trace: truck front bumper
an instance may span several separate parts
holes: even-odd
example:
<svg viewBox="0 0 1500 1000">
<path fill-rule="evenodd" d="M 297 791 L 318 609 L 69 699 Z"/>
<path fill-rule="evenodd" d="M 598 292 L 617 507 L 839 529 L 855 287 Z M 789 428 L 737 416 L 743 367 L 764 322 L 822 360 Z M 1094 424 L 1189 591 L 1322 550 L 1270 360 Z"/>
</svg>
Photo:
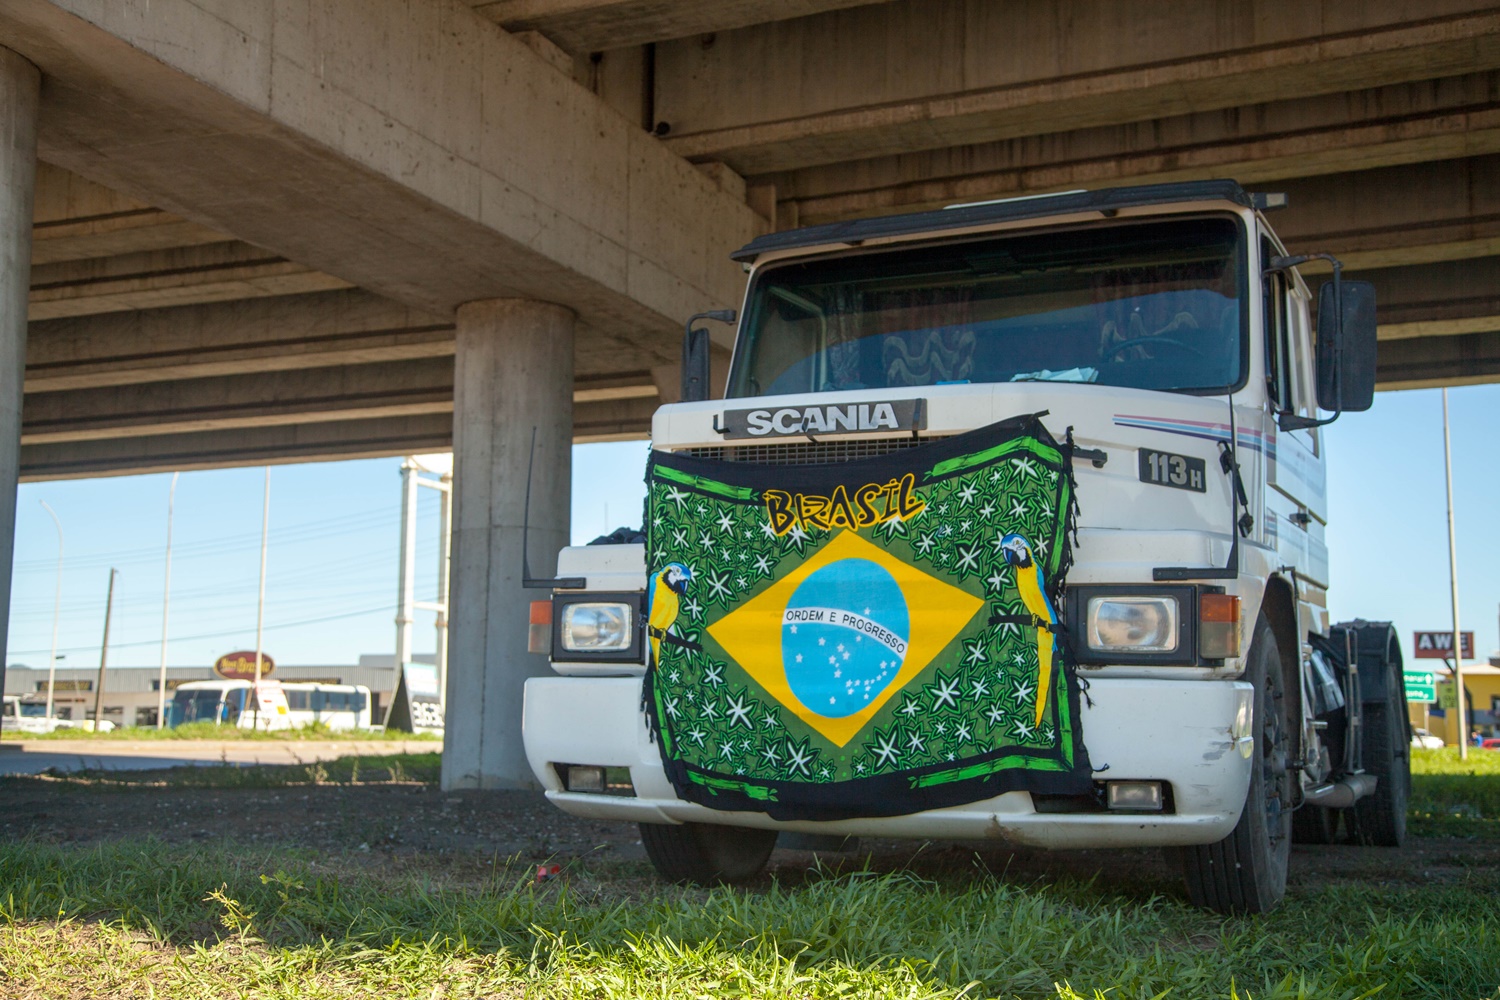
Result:
<svg viewBox="0 0 1500 1000">
<path fill-rule="evenodd" d="M 997 840 L 1045 848 L 1175 846 L 1212 843 L 1231 833 L 1244 804 L 1253 754 L 1249 736 L 1235 736 L 1235 717 L 1249 705 L 1252 688 L 1245 682 L 1195 679 L 1092 678 L 1079 720 L 1096 780 L 1158 780 L 1170 785 L 1170 813 L 1038 812 L 1029 793 L 1013 792 L 963 805 L 897 816 L 822 822 L 777 822 L 760 813 L 719 811 L 679 799 L 664 773 L 657 744 L 650 739 L 643 714 L 640 677 L 542 677 L 526 681 L 523 732 L 528 761 L 550 800 L 568 813 L 587 818 L 670 824 L 696 822 L 851 836 Z M 559 763 L 629 768 L 635 796 L 567 792 L 554 765 Z"/>
</svg>

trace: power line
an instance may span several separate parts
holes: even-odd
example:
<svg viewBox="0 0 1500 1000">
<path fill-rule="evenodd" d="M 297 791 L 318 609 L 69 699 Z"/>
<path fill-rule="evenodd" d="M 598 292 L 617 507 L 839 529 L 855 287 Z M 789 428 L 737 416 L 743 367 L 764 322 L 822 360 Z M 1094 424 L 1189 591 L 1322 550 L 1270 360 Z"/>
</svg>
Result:
<svg viewBox="0 0 1500 1000">
<path fill-rule="evenodd" d="M 266 631 L 304 626 L 383 612 L 394 612 L 395 604 L 388 604 L 380 607 L 265 626 Z M 237 636 L 254 630 L 253 625 L 235 630 L 186 636 L 173 637 L 172 642 L 181 642 Z M 160 645 L 160 639 L 126 643 L 110 643 L 110 649 L 118 649 Z M 48 649 L 12 651 L 9 656 L 38 655 L 49 653 Z M 61 647 L 58 652 L 87 652 L 98 648 L 98 646 Z"/>
</svg>

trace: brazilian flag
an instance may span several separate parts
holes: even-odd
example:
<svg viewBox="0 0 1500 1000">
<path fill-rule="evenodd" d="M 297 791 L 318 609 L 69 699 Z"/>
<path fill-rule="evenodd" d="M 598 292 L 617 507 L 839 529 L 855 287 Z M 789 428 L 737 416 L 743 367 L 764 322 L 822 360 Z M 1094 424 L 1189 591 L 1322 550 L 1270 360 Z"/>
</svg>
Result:
<svg viewBox="0 0 1500 1000">
<path fill-rule="evenodd" d="M 670 779 L 681 798 L 718 809 L 759 811 L 785 821 L 896 815 L 979 800 L 1010 790 L 1076 795 L 1091 790 L 1091 774 L 1078 727 L 1078 684 L 1068 662 L 1060 592 L 1070 563 L 1074 501 L 1070 454 L 1032 414 L 952 437 L 926 440 L 871 458 L 822 465 L 763 464 L 705 459 L 654 451 L 647 473 L 648 630 L 653 652 L 647 675 L 645 706 Z"/>
</svg>

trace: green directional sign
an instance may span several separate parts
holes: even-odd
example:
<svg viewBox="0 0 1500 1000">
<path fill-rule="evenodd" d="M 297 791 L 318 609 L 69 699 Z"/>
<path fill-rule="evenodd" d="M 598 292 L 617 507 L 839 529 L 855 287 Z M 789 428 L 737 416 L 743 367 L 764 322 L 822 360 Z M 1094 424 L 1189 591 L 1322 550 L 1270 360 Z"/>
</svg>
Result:
<svg viewBox="0 0 1500 1000">
<path fill-rule="evenodd" d="M 1404 675 L 1405 694 L 1407 702 L 1428 703 L 1436 701 L 1435 681 L 1434 674 L 1430 671 L 1419 671 L 1405 670 Z"/>
</svg>

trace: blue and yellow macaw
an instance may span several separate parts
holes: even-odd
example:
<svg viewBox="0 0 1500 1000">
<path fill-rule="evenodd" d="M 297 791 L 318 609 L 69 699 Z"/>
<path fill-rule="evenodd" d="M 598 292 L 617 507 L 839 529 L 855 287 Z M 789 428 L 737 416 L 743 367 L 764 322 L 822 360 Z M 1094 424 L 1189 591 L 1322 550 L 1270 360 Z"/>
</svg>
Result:
<svg viewBox="0 0 1500 1000">
<path fill-rule="evenodd" d="M 1046 582 L 1040 565 L 1034 557 L 1029 542 L 1022 536 L 1013 533 L 1002 537 L 1001 547 L 1007 562 L 1015 568 L 1016 584 L 1024 605 L 1037 623 L 1038 681 L 1035 724 L 1039 726 L 1045 709 L 1060 627 L 1059 619 L 1047 594 Z"/>
<path fill-rule="evenodd" d="M 693 578 L 692 570 L 680 563 L 673 562 L 666 565 L 653 579 L 648 599 L 647 625 L 651 643 L 653 663 L 658 661 L 661 638 L 674 625 L 679 613 L 681 596 L 685 594 L 688 584 Z"/>
</svg>

